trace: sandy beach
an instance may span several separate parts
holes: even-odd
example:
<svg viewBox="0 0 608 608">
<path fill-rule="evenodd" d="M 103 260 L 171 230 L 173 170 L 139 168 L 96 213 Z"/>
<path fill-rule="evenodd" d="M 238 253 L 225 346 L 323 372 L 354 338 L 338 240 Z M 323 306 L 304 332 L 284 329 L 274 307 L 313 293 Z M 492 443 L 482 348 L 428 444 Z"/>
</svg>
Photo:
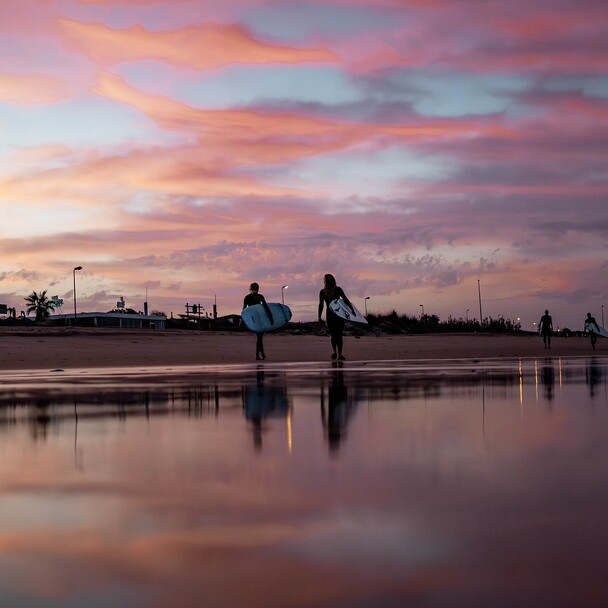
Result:
<svg viewBox="0 0 608 608">
<path fill-rule="evenodd" d="M 0 331 L 0 371 L 35 369 L 113 367 L 212 365 L 251 363 L 255 358 L 255 336 L 245 332 L 217 332 L 121 330 L 45 328 L 24 328 L 2 327 Z M 432 360 L 510 358 L 579 357 L 608 355 L 608 340 L 599 340 L 593 351 L 589 339 L 580 337 L 554 337 L 551 350 L 544 349 L 541 338 L 529 335 L 456 334 L 384 336 L 364 335 L 359 337 L 345 336 L 345 354 L 348 361 Z M 329 338 L 325 336 L 278 333 L 265 336 L 267 363 L 329 361 L 331 351 Z"/>
</svg>

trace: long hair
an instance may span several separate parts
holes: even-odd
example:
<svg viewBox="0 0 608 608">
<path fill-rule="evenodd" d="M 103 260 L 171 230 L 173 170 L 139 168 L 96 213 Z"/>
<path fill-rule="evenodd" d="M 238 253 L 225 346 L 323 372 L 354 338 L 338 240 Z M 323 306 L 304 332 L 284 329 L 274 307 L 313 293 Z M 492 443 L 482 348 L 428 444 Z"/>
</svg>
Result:
<svg viewBox="0 0 608 608">
<path fill-rule="evenodd" d="M 327 295 L 331 296 L 335 293 L 337 285 L 335 277 L 331 274 L 325 274 L 324 277 L 324 290 Z"/>
</svg>

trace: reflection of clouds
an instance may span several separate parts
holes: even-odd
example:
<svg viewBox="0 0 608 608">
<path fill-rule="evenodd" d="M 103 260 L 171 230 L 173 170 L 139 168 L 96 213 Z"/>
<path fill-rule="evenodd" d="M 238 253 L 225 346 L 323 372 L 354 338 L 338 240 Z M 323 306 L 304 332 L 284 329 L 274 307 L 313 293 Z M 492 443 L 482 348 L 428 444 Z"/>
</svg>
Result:
<svg viewBox="0 0 608 608">
<path fill-rule="evenodd" d="M 441 559 L 451 551 L 445 538 L 440 533 L 433 539 L 430 535 L 421 533 L 419 528 L 400 515 L 387 513 L 381 518 L 370 512 L 351 509 L 328 513 L 325 517 L 317 519 L 315 526 L 292 548 L 296 553 L 305 555 L 310 559 L 319 560 L 327 564 L 337 561 L 347 567 L 361 567 L 376 573 L 381 572 L 394 574 L 395 570 L 428 564 Z"/>
</svg>

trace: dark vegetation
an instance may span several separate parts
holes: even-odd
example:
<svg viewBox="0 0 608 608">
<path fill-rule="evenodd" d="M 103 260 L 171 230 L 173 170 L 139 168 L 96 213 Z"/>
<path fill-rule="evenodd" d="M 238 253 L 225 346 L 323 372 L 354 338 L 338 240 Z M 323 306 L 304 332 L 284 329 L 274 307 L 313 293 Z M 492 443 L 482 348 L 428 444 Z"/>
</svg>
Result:
<svg viewBox="0 0 608 608">
<path fill-rule="evenodd" d="M 387 314 L 367 314 L 368 325 L 363 325 L 347 323 L 345 330 L 346 335 L 363 335 L 367 334 L 384 335 L 413 334 L 464 333 L 529 334 L 534 332 L 523 331 L 519 322 L 504 318 L 485 317 L 482 325 L 477 320 L 449 317 L 443 321 L 436 315 L 411 315 L 399 314 L 393 310 Z M 217 331 L 247 331 L 239 324 L 239 315 L 227 315 L 226 317 L 215 320 L 211 318 L 202 318 L 197 322 L 180 319 L 167 318 L 166 329 L 175 329 Z M 27 317 L 0 317 L 0 325 L 24 326 L 29 325 L 45 325 L 44 317 L 49 315 L 43 291 L 41 303 L 39 297 L 30 303 L 32 312 L 36 312 L 39 320 L 35 321 Z M 295 334 L 326 334 L 326 327 L 315 321 L 309 322 L 290 322 L 283 332 Z M 569 336 L 582 334 L 582 332 L 573 332 L 567 328 L 563 328 L 554 335 Z M 138 313 L 130 309 L 124 312 Z M 152 314 L 162 314 L 154 310 Z"/>
</svg>

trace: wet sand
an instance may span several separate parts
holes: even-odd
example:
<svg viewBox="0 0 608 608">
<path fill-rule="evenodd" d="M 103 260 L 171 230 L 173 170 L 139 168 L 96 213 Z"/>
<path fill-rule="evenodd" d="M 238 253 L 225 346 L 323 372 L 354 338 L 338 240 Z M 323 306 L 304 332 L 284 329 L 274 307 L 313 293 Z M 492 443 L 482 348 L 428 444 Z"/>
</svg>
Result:
<svg viewBox="0 0 608 608">
<path fill-rule="evenodd" d="M 255 360 L 255 336 L 244 332 L 221 332 L 167 331 L 41 328 L 8 328 L 0 328 L 0 370 L 15 370 L 69 368 L 211 365 L 250 363 Z M 581 337 L 554 337 L 550 351 L 544 348 L 541 338 L 531 335 L 457 334 L 433 334 L 429 335 L 382 335 L 345 336 L 344 353 L 348 361 L 361 361 L 482 359 L 608 356 L 608 340 L 599 339 L 594 352 L 591 347 L 589 339 Z M 311 362 L 329 360 L 331 352 L 329 337 L 325 336 L 278 333 L 265 336 L 267 363 Z"/>
</svg>

